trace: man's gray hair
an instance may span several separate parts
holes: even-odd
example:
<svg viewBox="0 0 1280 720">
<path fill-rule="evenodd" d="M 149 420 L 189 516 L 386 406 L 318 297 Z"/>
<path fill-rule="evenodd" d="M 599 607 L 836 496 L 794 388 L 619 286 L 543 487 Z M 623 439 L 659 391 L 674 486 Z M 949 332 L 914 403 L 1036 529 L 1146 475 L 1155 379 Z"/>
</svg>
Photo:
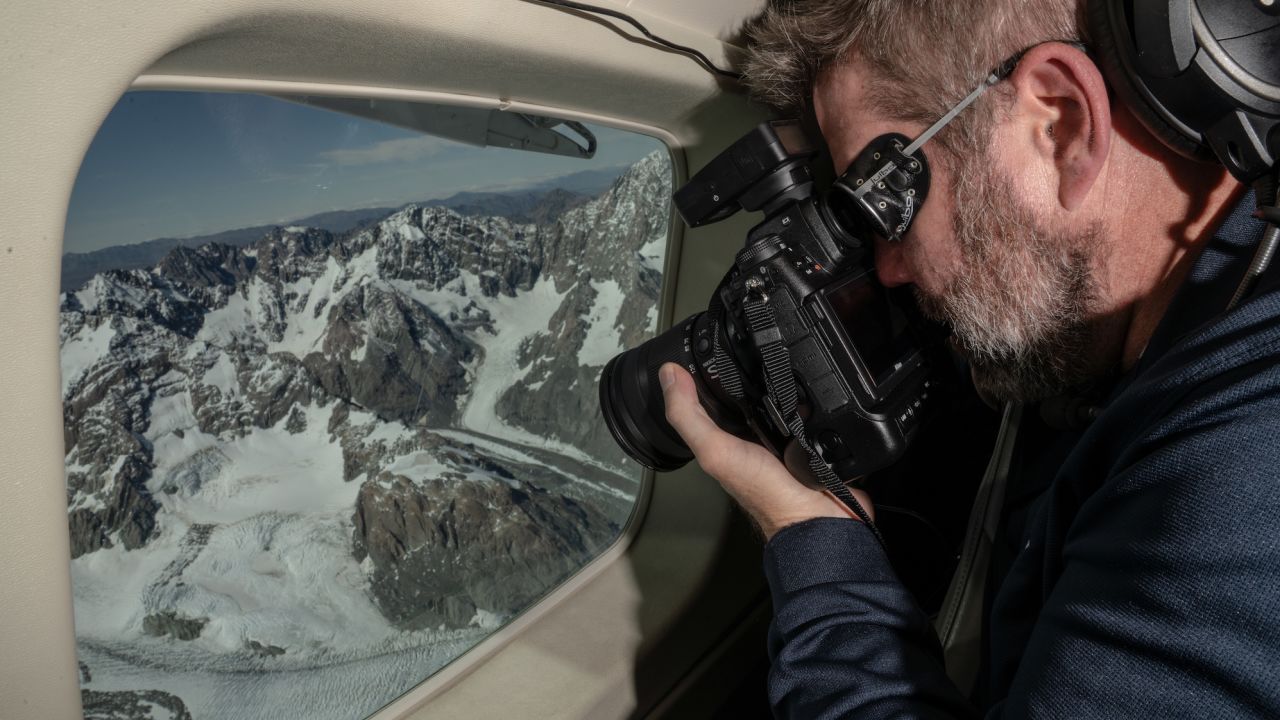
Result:
<svg viewBox="0 0 1280 720">
<path fill-rule="evenodd" d="M 885 115 L 900 120 L 930 124 L 979 84 L 995 66 L 1016 52 L 1049 40 L 1082 40 L 1085 36 L 1084 0 L 769 0 L 767 8 L 743 28 L 748 50 L 744 79 L 754 98 L 793 114 L 807 106 L 818 74 L 853 58 L 862 61 L 871 72 L 868 102 Z M 961 133 L 986 125 L 989 109 L 956 126 Z"/>
</svg>

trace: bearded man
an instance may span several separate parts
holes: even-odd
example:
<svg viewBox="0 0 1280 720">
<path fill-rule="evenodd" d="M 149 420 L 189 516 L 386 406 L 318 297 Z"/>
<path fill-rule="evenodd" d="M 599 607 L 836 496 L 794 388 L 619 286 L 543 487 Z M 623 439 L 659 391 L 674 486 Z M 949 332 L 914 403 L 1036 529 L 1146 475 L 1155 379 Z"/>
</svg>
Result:
<svg viewBox="0 0 1280 720">
<path fill-rule="evenodd" d="M 886 0 L 776 1 L 749 25 L 748 82 L 758 98 L 789 111 L 811 108 L 838 169 L 846 167 L 869 141 L 887 132 L 916 136 L 943 115 L 1005 59 L 1022 53 L 1013 71 L 929 143 L 934 193 L 901 242 L 876 241 L 876 270 L 884 286 L 912 285 L 925 312 L 948 323 L 980 393 L 995 400 L 1025 404 L 1066 393 L 1089 393 L 1101 410 L 1084 431 L 1031 431 L 1017 456 L 989 578 L 980 677 L 972 693 L 963 692 L 947 677 L 934 629 L 896 578 L 872 532 L 831 496 L 798 481 L 766 450 L 720 431 L 698 403 L 691 377 L 674 364 L 660 370 L 669 419 L 699 460 L 753 518 L 766 538 L 765 568 L 774 601 L 769 692 L 776 713 L 796 717 L 1280 717 L 1280 453 L 1274 437 L 1280 426 L 1280 279 L 1271 272 L 1239 306 L 1226 309 L 1265 226 L 1251 217 L 1254 197 L 1220 167 L 1191 162 L 1163 146 L 1110 92 L 1092 58 L 1081 0 L 940 2 Z"/>
</svg>

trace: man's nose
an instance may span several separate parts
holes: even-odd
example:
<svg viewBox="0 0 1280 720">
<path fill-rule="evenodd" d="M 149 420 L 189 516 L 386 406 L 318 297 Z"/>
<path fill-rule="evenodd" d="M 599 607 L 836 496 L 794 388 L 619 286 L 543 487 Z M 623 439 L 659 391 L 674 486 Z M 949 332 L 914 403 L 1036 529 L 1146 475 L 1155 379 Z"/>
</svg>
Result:
<svg viewBox="0 0 1280 720">
<path fill-rule="evenodd" d="M 902 242 L 889 242 L 882 238 L 877 238 L 874 245 L 876 271 L 881 284 L 887 287 L 894 287 L 911 283 L 912 279 L 906 260 Z"/>
</svg>

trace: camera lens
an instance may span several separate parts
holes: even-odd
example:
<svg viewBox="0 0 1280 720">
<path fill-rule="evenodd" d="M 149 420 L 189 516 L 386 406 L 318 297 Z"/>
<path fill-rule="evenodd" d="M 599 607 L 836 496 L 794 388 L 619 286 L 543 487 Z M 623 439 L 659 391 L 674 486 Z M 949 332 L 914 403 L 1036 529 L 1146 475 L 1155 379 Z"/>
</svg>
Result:
<svg viewBox="0 0 1280 720">
<path fill-rule="evenodd" d="M 694 315 L 661 335 L 615 357 L 604 367 L 600 382 L 600 398 L 602 411 L 607 426 L 615 440 L 628 455 L 644 466 L 659 471 L 671 471 L 688 463 L 694 456 L 665 418 L 664 400 L 657 371 L 667 361 L 689 368 L 694 360 L 689 348 L 689 335 L 699 315 Z"/>
</svg>

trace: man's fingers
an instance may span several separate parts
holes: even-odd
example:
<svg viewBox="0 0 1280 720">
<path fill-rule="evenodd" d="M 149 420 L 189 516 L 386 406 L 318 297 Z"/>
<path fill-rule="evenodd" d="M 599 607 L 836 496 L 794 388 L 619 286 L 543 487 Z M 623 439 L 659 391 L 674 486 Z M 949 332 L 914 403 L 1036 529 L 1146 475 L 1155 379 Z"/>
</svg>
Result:
<svg viewBox="0 0 1280 720">
<path fill-rule="evenodd" d="M 668 362 L 659 369 L 659 378 L 663 391 L 667 419 L 696 456 L 699 464 L 706 473 L 719 481 L 724 488 L 756 521 L 767 538 L 787 525 L 814 517 L 848 517 L 849 513 L 840 502 L 823 493 L 797 482 L 780 462 L 760 445 L 746 441 L 722 430 L 715 424 L 699 401 L 694 379 L 683 367 Z"/>
</svg>

